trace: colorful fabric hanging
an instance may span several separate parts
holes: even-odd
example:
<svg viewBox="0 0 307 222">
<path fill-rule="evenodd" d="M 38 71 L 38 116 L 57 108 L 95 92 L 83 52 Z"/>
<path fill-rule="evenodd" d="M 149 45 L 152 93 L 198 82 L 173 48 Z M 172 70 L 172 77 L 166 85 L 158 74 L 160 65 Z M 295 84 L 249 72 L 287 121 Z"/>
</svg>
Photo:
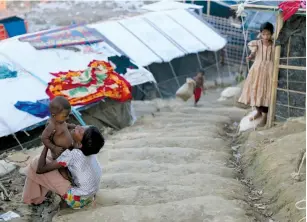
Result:
<svg viewBox="0 0 307 222">
<path fill-rule="evenodd" d="M 66 72 L 52 73 L 56 78 L 52 79 L 48 86 L 46 90 L 47 95 L 52 99 L 56 96 L 62 96 L 66 97 L 69 101 L 71 105 L 84 105 L 99 101 L 105 97 L 113 99 L 122 102 L 132 99 L 131 88 L 130 83 L 125 80 L 122 76 L 115 72 L 111 64 L 104 61 L 100 61 L 94 60 L 88 64 L 88 68 L 82 71 L 70 71 Z"/>
<path fill-rule="evenodd" d="M 293 15 L 297 12 L 301 5 L 301 1 L 293 0 L 289 0 L 291 1 L 285 1 L 279 4 L 279 8 L 282 10 L 283 16 L 283 20 L 285 21 L 287 20 Z"/>
</svg>

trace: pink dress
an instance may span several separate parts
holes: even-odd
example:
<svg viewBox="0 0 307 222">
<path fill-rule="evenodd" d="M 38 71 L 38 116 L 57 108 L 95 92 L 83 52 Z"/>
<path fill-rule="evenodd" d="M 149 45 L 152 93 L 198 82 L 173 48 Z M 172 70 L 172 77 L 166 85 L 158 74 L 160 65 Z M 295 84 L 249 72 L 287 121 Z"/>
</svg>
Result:
<svg viewBox="0 0 307 222">
<path fill-rule="evenodd" d="M 274 49 L 273 44 L 269 45 L 270 46 L 265 46 L 261 40 L 253 40 L 248 45 L 252 52 L 256 52 L 255 61 L 250 70 L 246 80 L 243 88 L 242 93 L 238 101 L 245 104 L 252 106 L 259 107 L 263 106 L 264 107 L 268 107 L 270 103 L 271 91 L 271 84 L 273 72 L 273 58 L 274 54 L 273 49 Z"/>
</svg>

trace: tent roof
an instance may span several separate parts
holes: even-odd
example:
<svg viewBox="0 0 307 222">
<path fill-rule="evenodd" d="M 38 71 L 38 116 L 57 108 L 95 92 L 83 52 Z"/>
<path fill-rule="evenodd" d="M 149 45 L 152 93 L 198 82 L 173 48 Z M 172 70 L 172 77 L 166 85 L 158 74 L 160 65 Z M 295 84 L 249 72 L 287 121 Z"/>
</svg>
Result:
<svg viewBox="0 0 307 222">
<path fill-rule="evenodd" d="M 0 86 L 2 95 L 0 113 L 0 137 L 9 135 L 40 123 L 46 119 L 39 118 L 17 109 L 13 105 L 18 101 L 35 101 L 49 98 L 45 92 L 46 88 L 46 83 L 50 82 L 53 77 L 50 73 L 54 73 L 62 71 L 75 70 L 84 70 L 92 60 L 102 60 L 107 61 L 107 57 L 120 54 L 104 42 L 96 43 L 100 50 L 104 50 L 102 54 L 90 53 L 83 53 L 85 45 L 74 46 L 82 51 L 77 52 L 63 48 L 40 50 L 36 50 L 30 43 L 18 41 L 19 36 L 0 41 L 0 65 L 8 66 L 12 70 L 18 71 L 17 77 L 14 78 L 0 79 Z M 141 66 L 139 72 L 134 71 L 124 76 L 133 85 L 141 84 L 147 82 L 153 82 L 155 80 L 151 73 Z"/>
<path fill-rule="evenodd" d="M 98 30 L 104 37 L 125 54 L 140 65 L 145 66 L 156 63 L 168 62 L 175 58 L 181 57 L 187 54 L 200 52 L 206 50 L 217 51 L 223 48 L 226 44 L 226 40 L 221 36 L 209 25 L 192 13 L 182 9 L 180 10 L 176 10 L 148 13 L 130 18 L 114 21 L 103 22 L 91 25 L 89 26 Z"/>
<path fill-rule="evenodd" d="M 162 11 L 167 10 L 184 9 L 201 9 L 204 7 L 202 6 L 201 6 L 193 4 L 182 3 L 174 1 L 173 1 L 166 0 L 155 3 L 146 5 L 141 8 L 150 11 Z"/>
</svg>

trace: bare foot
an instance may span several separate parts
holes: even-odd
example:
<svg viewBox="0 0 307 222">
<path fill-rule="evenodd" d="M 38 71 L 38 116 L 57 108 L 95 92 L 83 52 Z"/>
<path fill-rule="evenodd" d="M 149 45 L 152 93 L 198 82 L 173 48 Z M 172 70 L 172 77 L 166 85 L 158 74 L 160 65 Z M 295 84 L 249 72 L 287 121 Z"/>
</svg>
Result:
<svg viewBox="0 0 307 222">
<path fill-rule="evenodd" d="M 267 120 L 267 114 L 264 114 L 262 119 L 260 123 L 259 124 L 260 127 L 262 127 L 266 126 Z"/>
<path fill-rule="evenodd" d="M 257 112 L 256 115 L 253 116 L 248 119 L 251 121 L 252 121 L 257 119 L 261 117 L 262 115 L 262 113 L 261 112 Z"/>
<path fill-rule="evenodd" d="M 69 208 L 68 204 L 66 203 L 67 202 L 62 199 L 59 205 L 60 207 L 60 209 L 65 209 Z"/>
</svg>

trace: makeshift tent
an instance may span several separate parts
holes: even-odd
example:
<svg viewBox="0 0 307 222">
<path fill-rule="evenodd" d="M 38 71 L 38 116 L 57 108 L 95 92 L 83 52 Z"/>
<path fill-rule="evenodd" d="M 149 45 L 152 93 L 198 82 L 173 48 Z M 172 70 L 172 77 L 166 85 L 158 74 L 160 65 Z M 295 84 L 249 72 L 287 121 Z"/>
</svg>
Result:
<svg viewBox="0 0 307 222">
<path fill-rule="evenodd" d="M 6 40 L 0 43 L 0 62 L 8 67 L 8 73 L 16 71 L 17 77 L 0 80 L 2 94 L 11 95 L 3 99 L 0 111 L 1 122 L 0 127 L 0 137 L 17 132 L 34 128 L 49 117 L 40 118 L 18 110 L 14 106 L 19 101 L 29 101 L 43 106 L 46 98 L 46 83 L 50 82 L 53 77 L 50 73 L 60 74 L 64 72 L 74 71 L 72 75 L 77 74 L 79 70 L 84 70 L 93 60 L 108 61 L 116 64 L 116 71 L 126 70 L 126 73 L 120 73 L 133 85 L 138 85 L 132 89 L 134 94 L 144 98 L 144 94 L 153 98 L 158 95 L 163 98 L 174 96 L 176 91 L 188 76 L 194 75 L 199 68 L 214 68 L 214 76 L 218 71 L 218 57 L 216 53 L 226 45 L 226 40 L 222 37 L 209 25 L 194 13 L 181 9 L 147 13 L 142 15 L 119 20 L 108 21 L 85 26 L 73 26 L 40 32 Z M 120 128 L 133 121 L 132 115 L 126 115 L 127 110 L 131 110 L 130 103 L 126 103 L 126 107 L 111 111 L 107 107 L 112 105 L 105 99 L 106 105 L 96 104 L 90 106 L 74 107 L 79 110 L 87 109 L 81 119 L 76 109 L 74 113 L 79 121 L 85 118 L 88 125 L 93 118 L 115 128 Z M 130 63 L 135 64 L 139 69 L 131 69 Z M 91 118 L 86 118 L 85 114 L 91 110 Z M 117 118 L 125 116 L 130 116 L 129 120 Z M 109 113 L 116 113 L 117 119 Z M 154 83 L 159 80 L 157 89 Z M 105 110 L 108 114 L 104 116 L 104 112 L 100 109 Z"/>
<path fill-rule="evenodd" d="M 275 49 L 273 78 L 271 92 L 271 102 L 269 112 L 269 118 L 268 125 L 269 127 L 273 126 L 274 120 L 283 121 L 291 117 L 295 117 L 304 116 L 306 112 L 306 8 L 298 8 L 294 14 L 290 19 L 283 21 L 283 15 L 293 10 L 293 6 L 290 8 L 286 8 L 282 12 L 278 6 L 278 2 L 274 1 L 274 5 L 247 4 L 241 5 L 244 7 L 244 11 L 263 11 L 270 14 L 275 17 Z M 259 13 L 253 20 L 258 20 Z M 239 7 L 238 5 L 236 6 L 231 6 L 235 9 Z M 258 24 L 257 30 L 261 24 Z M 290 2 L 291 5 L 294 1 Z"/>
<path fill-rule="evenodd" d="M 42 50 L 37 50 L 28 42 L 19 40 L 19 38 L 28 37 L 32 35 L 25 35 L 4 40 L 0 42 L 0 84 L 2 97 L 0 112 L 0 138 L 21 131 L 26 131 L 31 130 L 43 124 L 49 117 L 45 114 L 47 105 L 42 102 L 49 98 L 46 93 L 47 84 L 50 83 L 57 73 L 62 75 L 63 72 L 78 73 L 82 70 L 86 70 L 91 62 L 96 61 L 105 61 L 115 66 L 115 71 L 119 72 L 133 87 L 148 82 L 156 82 L 151 73 L 141 66 L 125 57 L 103 41 L 94 44 L 86 45 L 75 45 L 72 47 L 64 47 Z M 108 96 L 102 96 L 106 98 L 100 102 L 92 102 L 88 105 L 75 106 L 75 113 L 78 117 L 78 110 L 84 114 L 81 117 L 86 124 L 103 125 L 119 129 L 130 124 L 134 121 L 129 100 L 122 103 L 108 99 Z M 46 32 L 40 32 L 35 35 L 42 37 L 47 37 Z M 128 62 L 129 67 L 125 64 L 119 64 L 117 60 Z M 27 109 L 20 110 L 26 103 Z M 0 141 L 2 150 L 4 144 Z M 40 108 L 41 112 L 37 112 Z"/>
<path fill-rule="evenodd" d="M 158 83 L 160 97 L 170 97 L 174 96 L 176 91 L 185 80 L 185 78 L 195 74 L 196 70 L 201 68 L 216 67 L 219 57 L 214 54 L 226 46 L 226 39 L 219 35 L 215 30 L 196 14 L 187 10 L 180 9 L 178 10 L 169 10 L 158 12 L 152 12 L 137 16 L 120 20 L 107 21 L 91 25 L 89 26 L 99 31 L 110 45 L 122 54 L 125 55 L 148 69 L 154 76 Z M 148 85 L 141 90 L 148 94 L 155 88 Z M 215 68 L 214 76 L 218 73 Z"/>
</svg>

